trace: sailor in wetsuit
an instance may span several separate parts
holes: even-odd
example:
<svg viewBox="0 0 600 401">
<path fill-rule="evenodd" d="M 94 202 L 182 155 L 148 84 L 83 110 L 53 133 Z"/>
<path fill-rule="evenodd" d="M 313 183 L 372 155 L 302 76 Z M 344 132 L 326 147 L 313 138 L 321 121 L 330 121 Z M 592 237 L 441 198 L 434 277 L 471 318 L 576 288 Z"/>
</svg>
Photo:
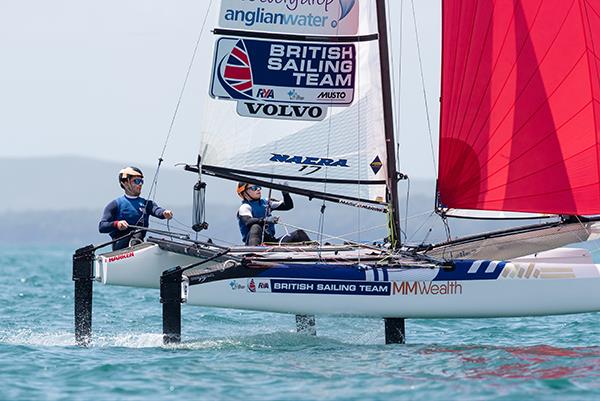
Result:
<svg viewBox="0 0 600 401">
<path fill-rule="evenodd" d="M 131 237 L 126 235 L 135 230 L 128 225 L 134 225 L 148 227 L 149 223 L 149 216 L 151 215 L 160 219 L 171 219 L 173 215 L 172 211 L 160 207 L 155 203 L 140 197 L 143 183 L 143 175 L 140 169 L 136 167 L 126 167 L 119 172 L 118 180 L 121 187 L 125 192 L 124 195 L 110 202 L 105 208 L 99 226 L 99 232 L 108 234 L 114 239 L 122 238 L 112 245 L 113 250 L 116 250 L 128 247 Z M 144 240 L 145 232 L 133 235 L 140 240 Z"/>
<path fill-rule="evenodd" d="M 275 238 L 275 225 L 280 218 L 271 215 L 271 211 L 285 211 L 293 209 L 293 202 L 288 192 L 282 192 L 283 197 L 283 201 L 280 201 L 272 199 L 268 201 L 261 198 L 261 187 L 256 185 L 240 182 L 237 187 L 237 193 L 243 199 L 242 204 L 238 210 L 237 215 L 239 226 L 243 241 L 246 245 L 251 246 L 259 245 L 263 242 L 301 242 L 310 241 L 308 235 L 302 230 L 297 230 L 279 238 Z"/>
</svg>

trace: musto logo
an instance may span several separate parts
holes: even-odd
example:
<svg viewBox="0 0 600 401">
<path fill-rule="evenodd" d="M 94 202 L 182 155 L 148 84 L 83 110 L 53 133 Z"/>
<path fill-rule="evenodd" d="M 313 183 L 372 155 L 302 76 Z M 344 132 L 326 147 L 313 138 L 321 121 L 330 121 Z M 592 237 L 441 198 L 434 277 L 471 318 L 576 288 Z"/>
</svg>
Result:
<svg viewBox="0 0 600 401">
<path fill-rule="evenodd" d="M 316 121 L 324 119 L 327 113 L 327 106 L 348 106 L 353 103 L 354 95 L 356 59 L 356 49 L 354 44 L 287 42 L 232 38 L 222 38 L 217 41 L 210 92 L 211 96 L 219 99 L 234 100 L 238 102 L 237 114 L 248 117 Z"/>
<path fill-rule="evenodd" d="M 220 13 L 220 25 L 226 28 L 239 29 L 247 29 L 282 32 L 287 33 L 306 33 L 309 29 L 311 33 L 329 35 L 353 35 L 358 31 L 359 14 L 358 0 L 222 0 L 222 5 Z"/>
</svg>

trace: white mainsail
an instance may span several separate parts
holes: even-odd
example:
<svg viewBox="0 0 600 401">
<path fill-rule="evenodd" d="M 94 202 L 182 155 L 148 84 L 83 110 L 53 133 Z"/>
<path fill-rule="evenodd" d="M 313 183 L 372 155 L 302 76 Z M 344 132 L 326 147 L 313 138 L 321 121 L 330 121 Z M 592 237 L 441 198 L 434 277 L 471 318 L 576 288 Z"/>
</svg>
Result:
<svg viewBox="0 0 600 401">
<path fill-rule="evenodd" d="M 215 30 L 211 85 L 203 111 L 201 156 L 205 171 L 217 171 L 231 179 L 254 178 L 277 184 L 288 181 L 291 188 L 347 199 L 380 204 L 386 204 L 387 154 L 385 136 L 376 7 L 374 0 L 312 2 L 315 4 L 300 4 L 293 10 L 283 4 L 261 3 L 259 10 L 248 6 L 247 2 L 228 0 L 222 2 L 218 26 Z M 297 26 L 282 25 L 280 20 L 266 18 L 271 14 L 293 16 L 297 20 L 311 14 L 314 21 L 334 21 L 337 29 L 332 30 L 331 23 L 321 28 L 303 28 L 304 36 L 297 35 Z M 256 20 L 250 29 L 244 21 L 249 18 Z"/>
</svg>

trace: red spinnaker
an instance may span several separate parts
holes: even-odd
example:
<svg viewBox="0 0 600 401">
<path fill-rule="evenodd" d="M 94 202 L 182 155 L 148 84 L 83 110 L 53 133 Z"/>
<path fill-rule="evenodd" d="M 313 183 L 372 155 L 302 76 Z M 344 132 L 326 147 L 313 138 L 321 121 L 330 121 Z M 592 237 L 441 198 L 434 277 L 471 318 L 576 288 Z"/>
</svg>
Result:
<svg viewBox="0 0 600 401">
<path fill-rule="evenodd" d="M 442 205 L 449 208 L 581 215 L 600 214 L 600 155 L 599 151 L 600 93 L 600 0 L 448 0 L 443 3 L 442 99 L 438 188 Z"/>
</svg>

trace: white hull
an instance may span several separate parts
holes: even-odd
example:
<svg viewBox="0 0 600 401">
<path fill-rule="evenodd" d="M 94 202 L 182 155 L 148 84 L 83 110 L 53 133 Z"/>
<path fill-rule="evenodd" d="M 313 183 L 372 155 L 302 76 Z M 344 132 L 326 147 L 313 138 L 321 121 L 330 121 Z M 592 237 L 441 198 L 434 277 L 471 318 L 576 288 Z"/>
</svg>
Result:
<svg viewBox="0 0 600 401">
<path fill-rule="evenodd" d="M 228 282 L 216 282 L 189 288 L 188 304 L 205 306 L 301 314 L 324 314 L 381 317 L 428 318 L 483 318 L 552 315 L 600 311 L 600 277 L 594 279 L 536 280 L 513 280 L 456 282 L 462 293 L 452 295 L 394 294 L 387 296 L 371 296 L 251 293 L 242 291 L 233 294 Z"/>
<path fill-rule="evenodd" d="M 96 279 L 104 284 L 148 288 L 160 288 L 160 277 L 164 270 L 177 266 L 184 266 L 199 260 L 195 257 L 164 251 L 158 245 L 150 243 L 144 243 L 134 247 L 115 252 L 99 255 L 96 259 L 94 271 Z"/>
<path fill-rule="evenodd" d="M 297 275 L 304 267 L 285 270 L 277 269 L 247 270 L 252 276 L 213 278 L 188 287 L 187 304 L 195 305 L 301 314 L 321 314 L 416 318 L 461 318 L 527 316 L 578 313 L 600 311 L 600 267 L 592 262 L 591 256 L 587 251 L 579 249 L 559 249 L 531 256 L 515 259 L 511 262 L 492 262 L 486 261 L 462 262 L 455 269 L 447 271 L 438 267 L 386 268 L 361 267 L 340 269 L 340 275 L 326 278 L 312 275 L 311 265 L 306 266 L 306 274 Z M 154 288 L 159 288 L 160 276 L 164 270 L 176 266 L 184 266 L 201 259 L 163 250 L 158 245 L 147 243 L 132 249 L 98 256 L 96 263 L 96 278 L 104 284 Z M 214 268 L 218 262 L 211 262 L 201 267 L 207 269 Z M 345 277 L 346 272 L 351 272 L 353 277 Z M 315 270 L 321 275 L 324 267 Z"/>
</svg>

